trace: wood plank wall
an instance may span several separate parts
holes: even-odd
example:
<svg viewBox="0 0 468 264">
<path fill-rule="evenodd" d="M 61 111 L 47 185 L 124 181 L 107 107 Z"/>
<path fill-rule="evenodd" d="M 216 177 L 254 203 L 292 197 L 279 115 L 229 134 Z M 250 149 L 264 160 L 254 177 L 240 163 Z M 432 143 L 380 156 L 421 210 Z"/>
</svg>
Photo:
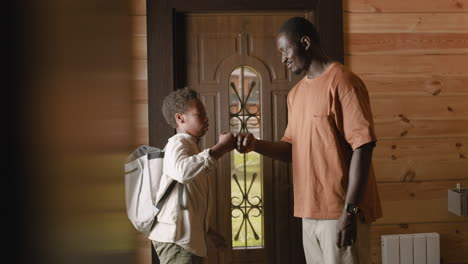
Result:
<svg viewBox="0 0 468 264">
<path fill-rule="evenodd" d="M 345 64 L 362 77 L 369 88 L 379 142 L 373 158 L 385 216 L 372 226 L 372 263 L 381 263 L 380 236 L 387 234 L 437 232 L 441 235 L 441 251 L 442 263 L 468 263 L 468 218 L 456 216 L 447 211 L 447 189 L 453 188 L 457 182 L 468 187 L 468 0 L 343 0 L 344 15 Z M 137 122 L 135 144 L 148 144 L 148 129 L 146 19 L 146 0 L 132 0 L 131 14 L 132 26 L 132 79 L 134 90 L 134 102 Z M 140 237 L 140 263 L 149 263 L 149 244 L 144 237 Z"/>
<path fill-rule="evenodd" d="M 10 231 L 5 237 L 9 246 L 4 252 L 14 258 L 15 263 L 127 263 L 133 263 L 135 253 L 133 228 L 125 212 L 124 160 L 131 150 L 132 126 L 132 107 L 129 101 L 130 87 L 128 82 L 129 64 L 129 7 L 128 0 L 78 1 L 46 0 L 15 5 L 8 13 L 14 13 L 15 22 L 10 24 L 14 39 L 12 47 L 8 50 L 11 67 L 8 76 L 13 81 L 4 86 L 4 95 L 8 106 L 3 115 L 12 118 L 4 121 L 12 131 L 8 136 L 8 160 L 4 166 L 9 168 L 2 183 L 2 192 L 8 194 L 2 204 L 14 205 L 15 210 L 8 210 L 8 221 L 16 225 L 9 224 L 5 231 Z"/>
<path fill-rule="evenodd" d="M 369 89 L 379 142 L 374 154 L 374 164 L 385 216 L 372 226 L 372 259 L 374 263 L 381 263 L 380 235 L 391 234 L 429 232 L 438 232 L 441 236 L 441 263 L 468 263 L 468 218 L 457 216 L 447 211 L 447 189 L 452 188 L 458 183 L 468 187 L 468 1 L 464 0 L 343 0 L 344 15 L 345 63 L 364 80 Z"/>
<path fill-rule="evenodd" d="M 148 104 L 148 87 L 147 64 L 147 40 L 146 17 L 146 0 L 131 0 L 130 17 L 131 15 L 131 36 L 132 40 L 131 61 L 132 66 L 131 77 L 132 86 L 134 90 L 133 95 L 133 102 L 135 117 L 135 137 L 134 139 L 135 145 L 149 144 Z M 151 248 L 150 241 L 144 236 L 137 232 L 135 232 L 138 244 L 136 264 L 151 264 Z"/>
</svg>

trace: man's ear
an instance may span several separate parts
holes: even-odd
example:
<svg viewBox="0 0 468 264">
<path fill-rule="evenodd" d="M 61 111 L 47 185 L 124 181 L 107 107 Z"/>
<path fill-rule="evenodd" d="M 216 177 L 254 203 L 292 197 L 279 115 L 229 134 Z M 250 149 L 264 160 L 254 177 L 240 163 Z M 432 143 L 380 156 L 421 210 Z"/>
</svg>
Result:
<svg viewBox="0 0 468 264">
<path fill-rule="evenodd" d="M 302 46 L 305 50 L 309 50 L 311 46 L 311 41 L 309 37 L 307 36 L 303 36 L 300 41 Z"/>
<path fill-rule="evenodd" d="M 176 123 L 179 124 L 184 123 L 184 118 L 183 114 L 179 113 L 175 113 L 174 118 L 175 116 Z"/>
</svg>

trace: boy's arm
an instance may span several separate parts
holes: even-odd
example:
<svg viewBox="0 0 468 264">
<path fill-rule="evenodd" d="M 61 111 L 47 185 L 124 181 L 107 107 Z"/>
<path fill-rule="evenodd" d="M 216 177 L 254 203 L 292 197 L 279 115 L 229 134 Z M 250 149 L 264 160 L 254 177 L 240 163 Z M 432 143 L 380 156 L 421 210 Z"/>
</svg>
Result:
<svg viewBox="0 0 468 264">
<path fill-rule="evenodd" d="M 171 159 L 168 161 L 174 165 L 170 166 L 174 168 L 166 171 L 170 177 L 181 183 L 185 184 L 191 181 L 199 175 L 206 173 L 215 168 L 216 164 L 216 160 L 209 154 L 209 149 L 204 150 L 199 153 L 195 155 L 190 154 L 191 143 L 183 140 L 177 143 L 166 151 L 166 158 Z"/>
<path fill-rule="evenodd" d="M 170 176 L 179 182 L 185 184 L 189 182 L 202 173 L 206 173 L 216 166 L 216 160 L 226 153 L 234 149 L 235 143 L 235 139 L 232 133 L 224 133 L 219 136 L 219 142 L 210 149 L 206 149 L 195 155 L 189 155 L 189 148 L 188 144 L 192 144 L 182 140 L 173 147 L 169 153 L 173 153 L 172 156 L 168 154 L 168 158 L 173 158 L 175 162 L 174 171 Z"/>
<path fill-rule="evenodd" d="M 210 154 L 213 158 L 218 159 L 224 155 L 226 153 L 232 151 L 235 147 L 236 142 L 235 139 L 234 135 L 230 132 L 228 133 L 223 133 L 219 135 L 219 139 L 217 144 L 210 148 Z"/>
</svg>

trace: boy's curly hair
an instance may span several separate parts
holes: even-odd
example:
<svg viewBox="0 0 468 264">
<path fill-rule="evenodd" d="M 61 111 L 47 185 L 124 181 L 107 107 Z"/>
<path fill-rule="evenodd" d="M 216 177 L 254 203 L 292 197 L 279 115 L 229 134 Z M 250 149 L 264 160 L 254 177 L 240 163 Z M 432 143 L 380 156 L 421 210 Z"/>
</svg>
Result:
<svg viewBox="0 0 468 264">
<path fill-rule="evenodd" d="M 198 93 L 195 91 L 187 87 L 182 89 L 178 89 L 172 92 L 164 98 L 162 105 L 162 113 L 168 124 L 174 128 L 177 128 L 177 124 L 175 118 L 175 113 L 184 113 L 187 109 L 189 105 L 189 100 L 198 98 Z"/>
</svg>

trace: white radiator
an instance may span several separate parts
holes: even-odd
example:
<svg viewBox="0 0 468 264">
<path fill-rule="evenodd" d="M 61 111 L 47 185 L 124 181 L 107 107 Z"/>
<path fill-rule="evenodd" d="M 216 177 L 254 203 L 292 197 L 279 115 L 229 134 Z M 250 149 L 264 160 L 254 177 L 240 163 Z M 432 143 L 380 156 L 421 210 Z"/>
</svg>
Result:
<svg viewBox="0 0 468 264">
<path fill-rule="evenodd" d="M 383 235 L 381 240 L 382 244 L 382 264 L 440 264 L 440 241 L 438 233 L 418 233 L 416 234 Z"/>
</svg>

